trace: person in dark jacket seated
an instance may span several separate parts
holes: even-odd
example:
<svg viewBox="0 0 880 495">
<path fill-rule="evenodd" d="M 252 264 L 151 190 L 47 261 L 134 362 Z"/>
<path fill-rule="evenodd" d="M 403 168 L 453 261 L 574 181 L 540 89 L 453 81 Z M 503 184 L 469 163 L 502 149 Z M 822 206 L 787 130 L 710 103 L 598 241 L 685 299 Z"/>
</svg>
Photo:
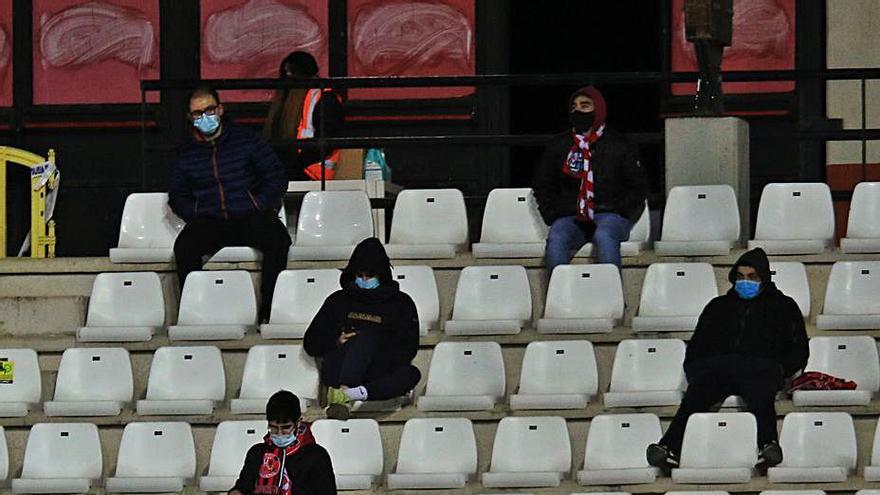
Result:
<svg viewBox="0 0 880 495">
<path fill-rule="evenodd" d="M 806 365 L 809 352 L 803 317 L 797 303 L 778 289 L 772 281 L 768 258 L 763 249 L 757 248 L 743 254 L 729 272 L 729 279 L 733 286 L 727 293 L 710 301 L 704 309 L 687 348 L 684 366 L 688 386 L 679 408 L 662 439 L 647 448 L 647 457 L 649 464 L 667 470 L 677 466 L 686 424 L 690 414 L 708 411 L 728 396 L 740 395 L 757 421 L 757 440 L 759 451 L 759 468 L 765 469 L 781 462 L 783 454 L 777 440 L 775 400 L 777 392 L 783 388 L 784 381 Z"/>
<path fill-rule="evenodd" d="M 648 188 L 646 175 L 640 163 L 636 147 L 622 136 L 606 127 L 606 107 L 604 97 L 596 88 L 589 86 L 578 90 L 571 95 L 568 107 L 571 129 L 554 137 L 548 144 L 535 173 L 533 188 L 541 216 L 550 229 L 546 243 L 545 264 L 549 276 L 557 265 L 569 263 L 573 252 L 592 240 L 597 262 L 621 265 L 620 243 L 628 239 L 632 227 L 642 214 Z"/>
<path fill-rule="evenodd" d="M 333 468 L 328 452 L 315 442 L 310 423 L 302 421 L 299 398 L 294 394 L 283 389 L 275 394 L 267 401 L 266 416 L 269 431 L 262 442 L 254 445 L 248 451 L 239 477 L 228 495 L 333 495 L 337 493 Z"/>
<path fill-rule="evenodd" d="M 275 283 L 278 275 L 286 266 L 291 239 L 278 214 L 287 186 L 285 172 L 280 161 L 268 144 L 251 131 L 223 120 L 224 110 L 216 90 L 201 86 L 191 94 L 189 101 L 189 118 L 193 125 L 191 141 L 182 147 L 172 168 L 169 192 L 169 207 L 187 223 L 175 241 L 174 250 L 179 283 L 182 290 L 187 275 L 192 271 L 201 269 L 204 255 L 211 254 L 226 246 L 248 246 L 262 251 L 262 270 L 260 320 L 264 323 L 268 320 Z"/>
<path fill-rule="evenodd" d="M 312 321 L 304 336 L 304 348 L 309 355 L 323 358 L 320 371 L 323 383 L 329 387 L 327 416 L 338 419 L 348 419 L 353 402 L 369 400 L 386 400 L 404 395 L 414 388 L 421 376 L 419 370 L 410 363 L 417 353 L 419 341 L 419 322 L 415 304 L 409 296 L 401 291 L 397 282 L 392 279 L 390 260 L 378 239 L 369 237 L 357 245 L 340 278 L 341 289 L 329 296 Z"/>
</svg>

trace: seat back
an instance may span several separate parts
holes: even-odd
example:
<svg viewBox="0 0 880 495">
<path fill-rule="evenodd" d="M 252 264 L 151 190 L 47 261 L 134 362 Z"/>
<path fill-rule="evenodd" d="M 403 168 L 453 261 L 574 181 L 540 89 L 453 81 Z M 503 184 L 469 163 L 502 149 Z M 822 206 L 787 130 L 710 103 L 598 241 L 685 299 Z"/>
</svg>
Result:
<svg viewBox="0 0 880 495">
<path fill-rule="evenodd" d="M 826 289 L 823 313 L 835 315 L 847 315 L 880 314 L 880 261 L 866 261 L 850 262 L 838 261 L 833 264 Z"/>
<path fill-rule="evenodd" d="M 54 394 L 54 401 L 107 401 L 130 402 L 133 396 L 133 376 L 129 353 L 125 348 L 84 348 L 69 348 L 64 351 L 59 365 Z"/>
<path fill-rule="evenodd" d="M 458 246 L 468 245 L 468 229 L 467 214 L 463 194 L 458 189 L 405 189 L 398 194 L 393 212 L 389 244 L 452 244 Z"/>
<path fill-rule="evenodd" d="M 504 189 L 498 188 L 490 191 L 487 200 L 483 215 L 480 243 L 535 243 L 545 242 L 549 229 L 540 215 L 535 197 L 531 188 L 516 188 Z"/>
<path fill-rule="evenodd" d="M 569 434 L 565 420 L 560 417 L 508 417 L 501 418 L 497 428 L 493 446 L 490 471 L 510 473 L 515 472 L 568 472 L 571 468 L 571 448 Z"/>
<path fill-rule="evenodd" d="M 174 477 L 188 479 L 194 478 L 196 469 L 196 457 L 193 437 L 190 425 L 185 422 L 140 422 L 126 424 L 119 447 L 116 472 L 116 477 Z"/>
<path fill-rule="evenodd" d="M 254 445 L 262 442 L 267 430 L 267 422 L 263 420 L 254 420 L 250 421 L 224 421 L 219 424 L 215 432 L 210 458 L 208 476 L 237 476 L 243 465 L 247 451 Z"/>
<path fill-rule="evenodd" d="M 519 390 L 520 394 L 584 394 L 594 397 L 598 391 L 598 375 L 593 345 L 587 340 L 572 340 L 570 341 L 535 341 L 528 344 L 523 358 Z"/>
<path fill-rule="evenodd" d="M 630 242 L 637 242 L 641 243 L 650 241 L 651 224 L 650 221 L 650 214 L 647 202 L 646 203 L 643 212 L 632 228 L 628 240 Z"/>
<path fill-rule="evenodd" d="M 131 272 L 129 273 L 101 273 L 96 276 L 89 301 L 86 325 L 94 327 L 113 326 L 148 326 L 159 327 L 165 324 L 165 309 L 163 292 L 159 276 L 154 272 Z"/>
<path fill-rule="evenodd" d="M 6 437 L 4 428 L 0 425 L 0 480 L 5 480 L 8 478 L 9 470 L 9 455 Z"/>
<path fill-rule="evenodd" d="M 642 414 L 621 414 L 617 415 L 607 414 L 597 415 L 591 420 L 586 442 L 586 449 L 584 465 L 584 470 L 642 468 L 648 468 L 645 452 L 648 445 L 656 442 L 661 438 L 662 434 L 659 418 L 653 414 L 640 413 Z"/>
<path fill-rule="evenodd" d="M 878 421 L 875 430 L 873 439 L 871 459 L 870 466 L 880 466 L 880 421 Z"/>
<path fill-rule="evenodd" d="M 506 384 L 503 358 L 500 345 L 496 342 L 452 342 L 446 341 L 439 343 L 434 347 L 429 368 L 426 390 L 427 395 L 447 396 L 452 395 L 485 395 L 500 397 L 504 395 Z"/>
<path fill-rule="evenodd" d="M 735 192 L 730 185 L 698 185 L 696 186 L 675 186 L 669 191 L 664 212 L 661 239 L 665 241 L 736 241 L 740 234 L 739 212 Z"/>
<path fill-rule="evenodd" d="M 880 356 L 878 356 L 877 344 L 873 337 L 865 336 L 848 336 L 844 337 L 814 337 L 810 339 L 809 346 L 810 352 L 805 371 L 818 371 L 849 380 L 855 381 L 859 390 L 866 390 L 876 392 L 880 389 Z"/>
<path fill-rule="evenodd" d="M 666 316 L 699 315 L 708 302 L 718 295 L 714 271 L 711 264 L 706 263 L 654 263 L 649 266 L 646 273 L 641 293 L 639 312 L 639 316 Z"/>
<path fill-rule="evenodd" d="M 25 450 L 22 472 L 22 478 L 48 479 L 53 478 L 75 478 L 98 479 L 102 477 L 103 459 L 101 445 L 97 426 L 90 423 L 37 423 L 31 428 Z"/>
<path fill-rule="evenodd" d="M 249 272 L 242 270 L 233 270 L 229 271 L 194 271 L 187 276 L 181 295 L 178 321 L 178 325 L 200 325 L 223 324 L 252 325 L 256 323 L 257 311 L 255 290 Z"/>
<path fill-rule="evenodd" d="M 755 417 L 750 413 L 737 412 L 733 413 L 693 413 L 688 420 L 683 441 L 680 465 L 685 468 L 753 468 L 757 461 L 757 427 Z"/>
<path fill-rule="evenodd" d="M 4 375 L 12 374 L 11 383 L 0 383 L 0 402 L 11 402 L 34 403 L 40 402 L 42 389 L 40 371 L 37 355 L 35 351 L 31 349 L 16 348 L 18 349 L 0 349 L 0 366 L 4 371 Z"/>
<path fill-rule="evenodd" d="M 880 238 L 880 182 L 860 182 L 854 189 L 849 211 L 848 222 L 846 237 L 857 238 Z"/>
<path fill-rule="evenodd" d="M 172 248 L 177 236 L 182 229 L 185 223 L 173 213 L 168 205 L 168 193 L 131 193 L 126 199 L 123 211 L 118 242 L 118 248 Z"/>
<path fill-rule="evenodd" d="M 856 436 L 852 419 L 849 414 L 841 412 L 792 412 L 785 416 L 780 436 L 780 444 L 784 454 L 783 467 L 817 467 L 838 466 L 853 470 L 856 466 L 857 456 Z"/>
<path fill-rule="evenodd" d="M 460 320 L 530 320 L 532 312 L 532 301 L 529 283 L 525 268 L 521 266 L 509 265 L 505 266 L 466 266 L 461 270 L 454 299 L 453 319 Z"/>
<path fill-rule="evenodd" d="M 427 322 L 437 322 L 439 318 L 439 294 L 432 267 L 427 266 L 407 265 L 393 267 L 392 272 L 393 279 L 400 285 L 400 290 L 411 297 L 416 306 L 419 320 Z"/>
<path fill-rule="evenodd" d="M 400 442 L 396 472 L 405 474 L 436 473 L 475 473 L 477 469 L 477 449 L 473 426 L 470 420 L 465 418 L 412 418 L 405 423 Z"/>
<path fill-rule="evenodd" d="M 301 400 L 317 398 L 319 378 L 314 359 L 307 355 L 301 345 L 253 345 L 248 352 L 243 373 L 240 397 L 244 399 L 268 399 L 271 395 L 280 390 L 289 390 L 298 396 Z"/>
<path fill-rule="evenodd" d="M 804 317 L 809 316 L 811 305 L 811 298 L 809 285 L 806 270 L 804 264 L 800 262 L 770 262 L 771 277 L 777 288 L 787 295 L 793 298 L 798 305 Z"/>
<path fill-rule="evenodd" d="M 324 419 L 313 422 L 312 429 L 316 442 L 325 448 L 330 456 L 335 475 L 380 475 L 383 470 L 383 447 L 378 424 L 374 419 L 353 419 L 346 421 Z"/>
<path fill-rule="evenodd" d="M 283 270 L 276 280 L 270 318 L 271 323 L 309 323 L 315 316 L 327 297 L 340 288 L 339 279 L 341 270 L 330 269 Z"/>
<path fill-rule="evenodd" d="M 209 400 L 220 401 L 224 399 L 226 386 L 224 368 L 220 350 L 213 346 L 175 347 L 161 347 L 154 353 L 151 365 L 146 396 L 146 400 Z"/>
<path fill-rule="evenodd" d="M 314 191 L 306 193 L 299 213 L 295 246 L 345 246 L 354 245 L 366 238 L 373 236 L 373 221 L 369 199 L 364 191 Z"/>
<path fill-rule="evenodd" d="M 612 264 L 579 264 L 577 265 L 560 265 L 553 270 L 548 287 L 544 314 L 544 318 L 622 318 L 624 310 L 624 298 L 619 270 Z"/>
<path fill-rule="evenodd" d="M 610 392 L 626 392 L 676 390 L 684 390 L 686 383 L 683 366 L 686 348 L 683 341 L 678 339 L 627 339 L 620 342 L 617 347 L 612 367 L 610 387 Z"/>
<path fill-rule="evenodd" d="M 774 240 L 830 239 L 834 237 L 835 226 L 833 205 L 829 186 L 824 183 L 772 183 L 765 186 L 762 192 L 758 210 L 755 232 L 755 239 Z"/>
</svg>

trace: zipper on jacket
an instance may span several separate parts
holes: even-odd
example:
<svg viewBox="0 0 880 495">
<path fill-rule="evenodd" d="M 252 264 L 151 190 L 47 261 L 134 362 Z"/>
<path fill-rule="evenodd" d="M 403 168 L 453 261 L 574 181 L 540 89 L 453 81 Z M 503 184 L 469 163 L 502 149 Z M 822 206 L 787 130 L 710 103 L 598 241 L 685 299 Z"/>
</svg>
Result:
<svg viewBox="0 0 880 495">
<path fill-rule="evenodd" d="M 221 210 L 223 214 L 224 219 L 228 220 L 228 215 L 225 202 L 225 191 L 219 175 L 219 169 L 217 161 L 217 148 L 216 143 L 212 142 L 212 162 L 214 175 L 217 183 L 221 201 Z"/>
<path fill-rule="evenodd" d="M 737 335 L 734 345 L 734 349 L 738 351 L 741 341 L 743 335 L 746 329 L 746 324 L 749 314 L 751 307 L 747 304 L 745 308 L 744 313 L 740 319 L 740 330 Z"/>
<path fill-rule="evenodd" d="M 247 193 L 256 210 L 258 210 L 259 212 L 260 208 L 259 205 L 257 201 L 250 190 L 248 190 Z"/>
</svg>

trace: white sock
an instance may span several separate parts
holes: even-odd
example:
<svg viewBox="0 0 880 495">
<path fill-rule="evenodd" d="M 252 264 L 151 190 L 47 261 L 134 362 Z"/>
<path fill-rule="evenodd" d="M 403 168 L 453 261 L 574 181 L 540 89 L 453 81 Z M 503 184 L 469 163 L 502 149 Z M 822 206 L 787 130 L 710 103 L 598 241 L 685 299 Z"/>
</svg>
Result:
<svg viewBox="0 0 880 495">
<path fill-rule="evenodd" d="M 364 386 L 358 386 L 345 389 L 343 391 L 348 398 L 354 401 L 363 401 L 367 400 L 368 395 L 367 390 Z"/>
</svg>

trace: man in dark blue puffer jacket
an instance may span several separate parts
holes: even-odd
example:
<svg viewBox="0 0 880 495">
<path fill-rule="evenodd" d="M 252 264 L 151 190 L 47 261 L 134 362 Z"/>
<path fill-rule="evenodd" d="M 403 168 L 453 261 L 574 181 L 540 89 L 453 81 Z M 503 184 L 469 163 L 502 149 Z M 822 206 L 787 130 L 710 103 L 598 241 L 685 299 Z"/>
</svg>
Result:
<svg viewBox="0 0 880 495">
<path fill-rule="evenodd" d="M 174 250 L 180 286 L 191 271 L 201 269 L 203 256 L 215 252 L 224 246 L 250 246 L 263 253 L 262 271 L 260 321 L 268 320 L 274 286 L 278 275 L 286 266 L 291 239 L 278 214 L 287 186 L 285 172 L 280 161 L 269 145 L 248 129 L 236 126 L 222 119 L 224 110 L 216 91 L 206 86 L 194 90 L 189 99 L 189 117 L 194 126 L 192 140 L 182 147 L 172 169 L 169 197 L 170 208 L 187 223 L 175 242 Z"/>
</svg>

